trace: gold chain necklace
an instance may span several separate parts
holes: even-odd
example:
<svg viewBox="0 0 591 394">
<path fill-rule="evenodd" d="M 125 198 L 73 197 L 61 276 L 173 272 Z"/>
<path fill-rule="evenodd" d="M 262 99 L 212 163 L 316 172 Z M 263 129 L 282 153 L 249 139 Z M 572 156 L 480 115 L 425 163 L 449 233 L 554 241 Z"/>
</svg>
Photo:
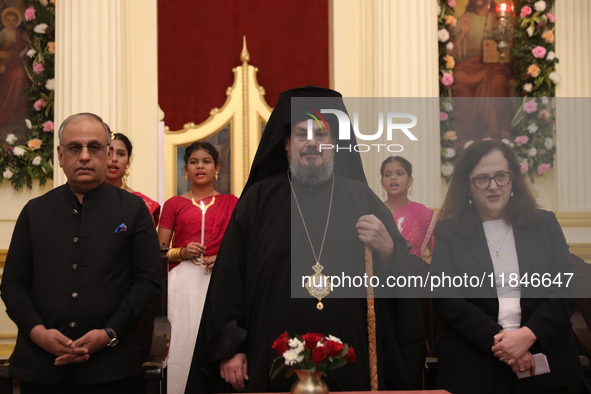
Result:
<svg viewBox="0 0 591 394">
<path fill-rule="evenodd" d="M 332 185 L 326 224 L 318 256 L 316 253 L 303 216 L 289 173 L 287 174 L 293 196 L 307 236 L 312 252 L 316 262 L 312 267 L 315 272 L 308 280 L 305 286 L 311 296 L 318 300 L 317 309 L 321 311 L 324 307 L 322 299 L 328 296 L 331 291 L 331 286 L 330 281 L 326 275 L 322 274 L 324 267 L 320 264 L 320 260 L 323 250 L 331 213 L 334 191 L 334 174 L 332 178 Z"/>
<path fill-rule="evenodd" d="M 191 197 L 192 204 L 202 210 L 202 212 L 206 212 L 208 208 L 212 206 L 215 202 L 215 193 L 213 196 L 210 202 L 202 207 L 201 205 L 197 204 L 192 193 L 192 191 L 190 191 L 191 195 L 192 199 Z"/>
<path fill-rule="evenodd" d="M 500 256 L 500 254 L 499 252 L 503 245 L 510 229 L 509 225 L 506 231 L 498 248 L 494 247 L 494 246 L 490 241 L 486 235 L 485 236 L 486 239 L 491 248 L 495 251 L 495 255 L 498 260 Z"/>
</svg>

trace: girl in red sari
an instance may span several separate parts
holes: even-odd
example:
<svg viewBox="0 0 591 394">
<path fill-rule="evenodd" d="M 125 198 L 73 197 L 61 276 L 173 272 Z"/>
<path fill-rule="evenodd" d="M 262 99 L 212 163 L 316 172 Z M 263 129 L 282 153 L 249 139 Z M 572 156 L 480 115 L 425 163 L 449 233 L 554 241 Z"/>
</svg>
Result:
<svg viewBox="0 0 591 394">
<path fill-rule="evenodd" d="M 123 189 L 142 198 L 147 206 L 149 211 L 152 215 L 155 225 L 158 226 L 160 211 L 160 204 L 141 193 L 133 190 L 126 184 L 132 151 L 132 145 L 129 139 L 121 133 L 112 133 L 112 140 L 111 145 L 114 149 L 113 154 L 108 163 L 108 169 L 106 177 L 106 182 Z"/>
<path fill-rule="evenodd" d="M 434 237 L 433 232 L 437 217 L 434 211 L 419 203 L 410 201 L 408 195 L 412 189 L 413 180 L 412 175 L 412 164 L 405 159 L 399 156 L 390 156 L 382 164 L 380 169 L 381 177 L 381 184 L 387 194 L 387 199 L 385 203 L 392 213 L 401 234 L 407 241 L 411 247 L 410 253 L 422 257 L 427 247 L 432 254 L 434 242 Z"/>
<path fill-rule="evenodd" d="M 219 247 L 231 215 L 238 200 L 233 194 L 219 194 L 214 188 L 214 181 L 220 169 L 219 155 L 214 146 L 206 142 L 195 142 L 186 148 L 184 158 L 185 164 L 183 171 L 192 184 L 191 189 L 183 195 L 170 198 L 165 202 L 160 222 L 158 233 L 160 243 L 168 246 L 172 242 L 168 257 L 170 261 L 169 271 L 168 316 L 172 326 L 167 382 L 169 394 L 184 393 L 209 282 L 211 270 L 215 262 Z"/>
</svg>

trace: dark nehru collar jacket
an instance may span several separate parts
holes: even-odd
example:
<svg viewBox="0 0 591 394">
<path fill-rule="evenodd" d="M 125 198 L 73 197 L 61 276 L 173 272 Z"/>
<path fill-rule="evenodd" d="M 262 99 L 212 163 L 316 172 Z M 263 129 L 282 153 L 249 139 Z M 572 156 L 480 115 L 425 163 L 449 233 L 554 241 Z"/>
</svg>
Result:
<svg viewBox="0 0 591 394">
<path fill-rule="evenodd" d="M 42 196 L 29 201 L 18 218 L 8 253 L 1 286 L 2 298 L 6 305 L 8 315 L 18 326 L 18 337 L 10 365 L 10 375 L 35 384 L 57 384 L 70 368 L 78 382 L 85 384 L 96 384 L 119 380 L 138 374 L 140 365 L 136 322 L 161 291 L 159 271 L 160 261 L 157 237 L 152 219 L 141 198 L 105 182 L 85 195 L 82 206 L 67 184 L 56 188 Z M 54 366 L 55 357 L 32 342 L 29 335 L 32 328 L 40 324 L 58 330 L 71 339 L 76 340 L 92 329 L 110 327 L 115 330 L 120 341 L 117 346 L 105 348 L 91 355 L 89 361 L 69 366 Z"/>
</svg>

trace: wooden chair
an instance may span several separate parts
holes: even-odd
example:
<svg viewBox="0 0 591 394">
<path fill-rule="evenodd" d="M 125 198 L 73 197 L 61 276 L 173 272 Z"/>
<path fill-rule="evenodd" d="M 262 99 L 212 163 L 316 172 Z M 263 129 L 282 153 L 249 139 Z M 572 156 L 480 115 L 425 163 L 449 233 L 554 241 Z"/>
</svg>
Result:
<svg viewBox="0 0 591 394">
<path fill-rule="evenodd" d="M 140 392 L 147 394 L 166 394 L 166 369 L 169 349 L 170 345 L 171 325 L 167 317 L 168 293 L 168 260 L 166 256 L 167 250 L 163 249 L 161 253 L 162 292 L 152 309 L 143 319 L 144 326 L 153 321 L 152 330 L 145 330 L 145 327 L 141 328 L 143 332 L 151 332 L 151 336 L 149 340 L 150 346 L 142 346 L 142 349 L 149 349 L 141 368 L 140 381 Z M 142 340 L 146 345 L 147 343 L 145 336 Z"/>
<path fill-rule="evenodd" d="M 427 356 L 425 362 L 425 368 L 423 372 L 423 389 L 431 389 L 435 388 L 436 382 L 437 354 L 436 348 L 439 323 L 439 319 L 434 309 L 431 295 L 429 289 L 426 287 L 420 289 L 421 304 L 424 322 L 424 327 L 426 336 Z M 420 276 L 426 281 L 430 266 L 425 260 L 415 255 L 411 254 L 410 259 L 414 274 Z"/>
</svg>

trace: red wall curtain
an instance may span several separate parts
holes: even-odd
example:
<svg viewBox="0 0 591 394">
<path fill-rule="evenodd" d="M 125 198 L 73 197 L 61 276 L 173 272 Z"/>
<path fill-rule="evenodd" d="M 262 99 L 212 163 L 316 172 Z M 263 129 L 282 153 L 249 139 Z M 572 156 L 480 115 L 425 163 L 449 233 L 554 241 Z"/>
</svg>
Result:
<svg viewBox="0 0 591 394">
<path fill-rule="evenodd" d="M 242 47 L 242 37 L 246 36 L 248 49 L 251 56 L 250 64 L 258 68 L 258 83 L 266 89 L 266 101 L 273 107 L 280 92 L 287 89 L 305 85 L 328 86 L 329 80 L 328 57 L 328 0 L 283 0 L 279 1 L 263 0 L 158 0 L 159 66 L 159 104 L 165 115 L 165 122 L 173 131 L 182 128 L 183 124 L 190 121 L 198 124 L 207 119 L 212 108 L 222 106 L 226 99 L 225 91 L 233 82 L 232 68 L 240 65 L 240 54 Z"/>
</svg>

